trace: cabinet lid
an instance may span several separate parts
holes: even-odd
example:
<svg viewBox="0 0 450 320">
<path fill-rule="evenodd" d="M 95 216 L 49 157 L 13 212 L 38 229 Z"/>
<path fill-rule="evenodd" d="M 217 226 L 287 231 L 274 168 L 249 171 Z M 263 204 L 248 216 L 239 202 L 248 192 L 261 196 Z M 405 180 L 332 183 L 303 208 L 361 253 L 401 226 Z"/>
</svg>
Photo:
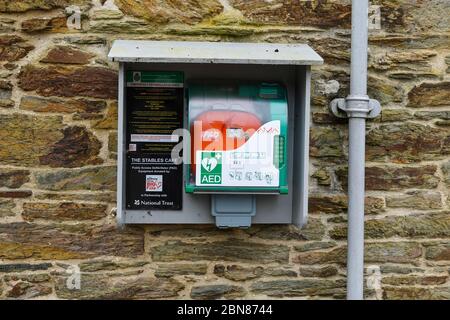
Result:
<svg viewBox="0 0 450 320">
<path fill-rule="evenodd" d="M 323 59 L 309 46 L 305 44 L 285 44 L 263 43 L 244 43 L 222 42 L 195 42 L 173 41 L 160 41 L 116 40 L 113 44 L 108 56 L 112 61 L 125 62 L 171 63 L 206 63 L 229 64 L 254 64 L 285 65 L 317 65 L 323 63 Z"/>
</svg>

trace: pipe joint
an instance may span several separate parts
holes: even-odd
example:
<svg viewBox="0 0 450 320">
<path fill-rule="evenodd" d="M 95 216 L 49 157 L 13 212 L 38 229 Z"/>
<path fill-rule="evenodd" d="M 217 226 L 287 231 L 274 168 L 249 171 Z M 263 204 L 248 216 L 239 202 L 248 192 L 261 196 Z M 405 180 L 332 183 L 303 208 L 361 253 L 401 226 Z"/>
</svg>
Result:
<svg viewBox="0 0 450 320">
<path fill-rule="evenodd" d="M 334 99 L 330 104 L 330 110 L 336 117 L 341 118 L 375 118 L 380 114 L 381 110 L 381 105 L 377 100 L 371 99 L 366 95 L 349 95 L 346 99 L 340 98 Z"/>
</svg>

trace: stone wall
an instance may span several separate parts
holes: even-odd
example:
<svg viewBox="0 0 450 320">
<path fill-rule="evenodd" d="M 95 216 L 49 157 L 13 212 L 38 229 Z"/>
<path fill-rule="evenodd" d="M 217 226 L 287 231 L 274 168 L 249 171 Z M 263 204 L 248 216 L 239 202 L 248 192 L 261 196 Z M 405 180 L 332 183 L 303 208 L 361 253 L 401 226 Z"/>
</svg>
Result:
<svg viewBox="0 0 450 320">
<path fill-rule="evenodd" d="M 0 298 L 195 298 L 345 298 L 347 137 L 346 123 L 331 116 L 327 108 L 330 99 L 348 94 L 351 0 L 190 0 L 184 1 L 112 0 L 0 0 L 0 208 Z M 115 222 L 115 185 L 117 126 L 117 64 L 108 61 L 106 56 L 113 40 L 118 39 L 189 40 L 308 43 L 324 57 L 326 64 L 314 68 L 312 101 L 310 219 L 306 228 L 299 230 L 291 226 L 254 226 L 247 230 L 220 231 L 211 226 L 168 225 L 117 229 Z M 383 104 L 383 115 L 367 124 L 366 262 L 368 279 L 366 297 L 372 299 L 450 299 L 450 266 L 450 4 L 448 0 L 372 0 L 369 93 Z M 67 287 L 68 271 L 81 269 L 81 290 L 71 290 Z"/>
</svg>

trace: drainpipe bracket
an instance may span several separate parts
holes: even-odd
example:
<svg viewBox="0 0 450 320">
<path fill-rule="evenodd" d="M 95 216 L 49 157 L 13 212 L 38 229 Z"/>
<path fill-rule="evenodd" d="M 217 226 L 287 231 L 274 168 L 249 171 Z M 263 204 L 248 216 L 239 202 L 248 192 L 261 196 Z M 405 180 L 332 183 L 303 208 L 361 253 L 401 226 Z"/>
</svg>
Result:
<svg viewBox="0 0 450 320">
<path fill-rule="evenodd" d="M 367 96 L 349 96 L 346 98 L 338 98 L 331 101 L 330 106 L 330 110 L 336 117 L 341 118 L 367 118 L 371 119 L 376 117 L 380 114 L 381 110 L 381 106 L 378 100 L 371 99 Z"/>
</svg>

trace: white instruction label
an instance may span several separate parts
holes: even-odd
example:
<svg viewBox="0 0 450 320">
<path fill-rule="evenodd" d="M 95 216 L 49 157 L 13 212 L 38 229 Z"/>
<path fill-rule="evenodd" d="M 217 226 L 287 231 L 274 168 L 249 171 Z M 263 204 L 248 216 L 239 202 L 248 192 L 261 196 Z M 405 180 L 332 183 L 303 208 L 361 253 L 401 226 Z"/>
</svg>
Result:
<svg viewBox="0 0 450 320">
<path fill-rule="evenodd" d="M 280 179 L 279 174 L 279 170 L 274 164 L 274 137 L 280 134 L 280 120 L 274 120 L 263 125 L 241 146 L 235 149 L 222 151 L 218 150 L 212 151 L 205 150 L 196 152 L 196 186 L 218 186 L 241 187 L 278 187 Z M 236 131 L 232 133 L 239 134 Z"/>
</svg>

